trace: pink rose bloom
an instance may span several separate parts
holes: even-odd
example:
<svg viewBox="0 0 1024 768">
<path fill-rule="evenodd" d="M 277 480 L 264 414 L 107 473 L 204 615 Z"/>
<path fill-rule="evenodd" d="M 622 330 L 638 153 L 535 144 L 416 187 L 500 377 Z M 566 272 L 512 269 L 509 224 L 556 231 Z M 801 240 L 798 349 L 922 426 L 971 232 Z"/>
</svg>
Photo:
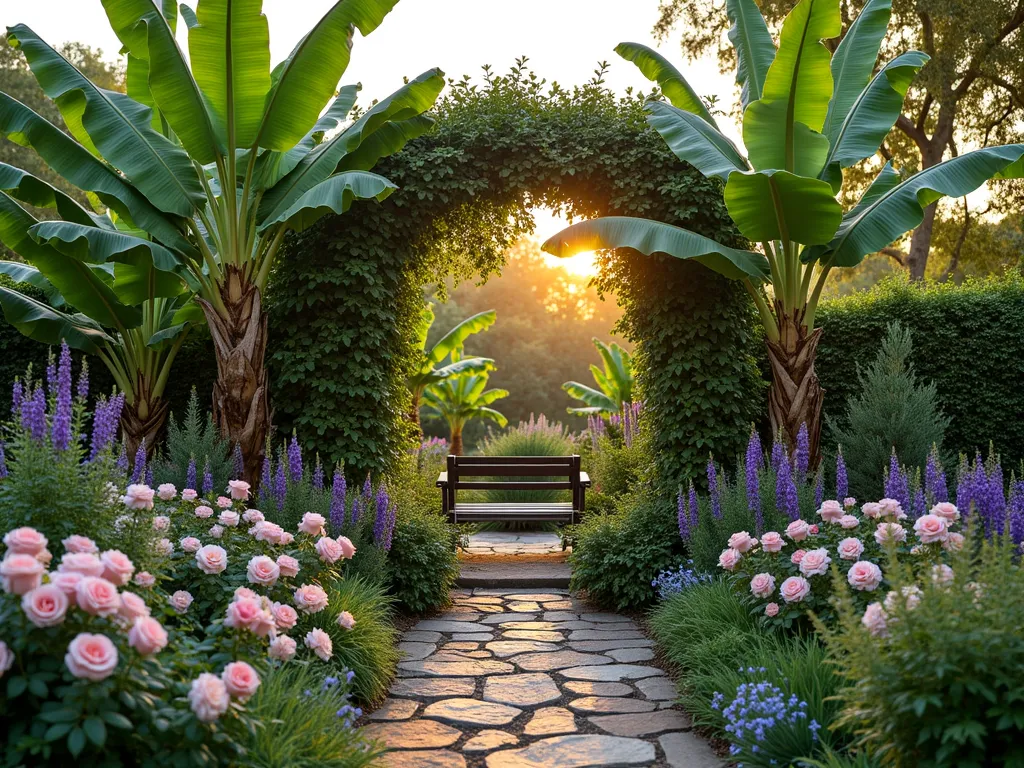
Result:
<svg viewBox="0 0 1024 768">
<path fill-rule="evenodd" d="M 826 549 L 820 548 L 806 551 L 799 565 L 799 569 L 804 576 L 822 575 L 827 573 L 831 559 Z"/>
<path fill-rule="evenodd" d="M 810 534 L 810 527 L 804 520 L 796 520 L 787 525 L 786 534 L 791 540 L 798 542 L 802 541 Z"/>
<path fill-rule="evenodd" d="M 825 500 L 817 512 L 824 522 L 838 523 L 845 513 L 842 506 L 837 500 Z"/>
<path fill-rule="evenodd" d="M 932 566 L 931 576 L 933 583 L 944 586 L 953 582 L 955 574 L 953 570 L 949 565 L 942 564 Z"/>
<path fill-rule="evenodd" d="M 862 625 L 867 628 L 870 634 L 875 637 L 888 637 L 887 622 L 887 616 L 881 604 L 877 602 L 873 602 L 867 606 L 861 621 Z"/>
<path fill-rule="evenodd" d="M 9 552 L 0 563 L 0 580 L 5 591 L 12 594 L 23 595 L 39 586 L 42 582 L 42 576 L 45 570 L 43 565 L 34 555 Z"/>
<path fill-rule="evenodd" d="M 293 578 L 298 574 L 300 567 L 298 560 L 293 557 L 286 555 L 282 555 L 277 558 L 276 562 L 280 569 L 281 576 L 288 578 Z"/>
<path fill-rule="evenodd" d="M 837 547 L 837 551 L 841 559 L 857 561 L 864 550 L 864 545 L 858 538 L 850 537 L 840 541 Z"/>
<path fill-rule="evenodd" d="M 875 502 L 870 502 L 862 505 L 862 513 L 865 518 L 876 519 L 882 517 L 882 508 L 880 504 Z"/>
<path fill-rule="evenodd" d="M 224 626 L 242 630 L 243 629 L 252 631 L 252 628 L 258 625 L 260 620 L 260 615 L 263 611 L 262 604 L 258 599 L 242 598 L 231 602 L 228 606 Z"/>
<path fill-rule="evenodd" d="M 843 501 L 843 506 L 848 509 L 855 507 L 858 501 L 853 497 L 846 497 Z"/>
<path fill-rule="evenodd" d="M 212 538 L 220 539 L 223 535 L 224 531 L 224 527 L 220 525 L 213 525 L 209 532 Z"/>
<path fill-rule="evenodd" d="M 165 483 L 158 486 L 157 491 L 157 496 L 164 501 L 169 501 L 175 498 L 177 491 L 176 487 L 170 483 Z"/>
<path fill-rule="evenodd" d="M 271 544 L 282 544 L 284 540 L 284 530 L 278 525 L 268 521 L 258 521 L 253 527 L 250 532 L 257 541 L 265 541 Z"/>
<path fill-rule="evenodd" d="M 906 515 L 898 501 L 890 498 L 883 498 L 878 502 L 882 516 L 891 516 L 898 520 L 906 519 Z"/>
<path fill-rule="evenodd" d="M 62 541 L 62 543 L 65 548 L 66 552 L 80 554 L 97 554 L 99 551 L 98 547 L 93 540 L 87 537 L 78 535 L 72 535 Z"/>
<path fill-rule="evenodd" d="M 347 611 L 343 611 L 338 615 L 337 623 L 341 628 L 347 631 L 351 631 L 357 623 L 353 615 Z"/>
<path fill-rule="evenodd" d="M 44 567 L 48 567 L 53 558 L 53 554 L 47 549 L 44 549 L 42 552 L 36 555 L 36 559 L 40 561 L 44 566 Z"/>
<path fill-rule="evenodd" d="M 170 518 L 166 516 L 154 516 L 152 523 L 154 530 L 161 531 L 165 531 L 169 529 L 170 525 Z"/>
<path fill-rule="evenodd" d="M 166 631 L 158 621 L 148 616 L 137 618 L 128 634 L 128 644 L 141 655 L 150 656 L 160 651 L 168 644 L 168 636 Z"/>
<path fill-rule="evenodd" d="M 269 657 L 283 661 L 287 661 L 295 656 L 297 645 L 295 640 L 285 635 L 278 635 L 270 644 L 268 653 Z"/>
<path fill-rule="evenodd" d="M 198 538 L 189 536 L 180 540 L 180 545 L 183 551 L 187 553 L 195 553 L 201 548 L 202 544 Z"/>
<path fill-rule="evenodd" d="M 736 550 L 742 554 L 747 552 L 757 545 L 757 539 L 750 536 L 747 531 L 739 531 L 731 535 L 728 541 L 728 547 Z"/>
<path fill-rule="evenodd" d="M 854 515 L 844 515 L 839 519 L 838 524 L 845 529 L 851 529 L 856 527 L 859 525 L 859 521 Z"/>
<path fill-rule="evenodd" d="M 316 613 L 326 608 L 328 604 L 328 595 L 320 586 L 307 584 L 299 587 L 294 593 L 294 600 L 296 607 L 301 611 L 310 614 Z"/>
<path fill-rule="evenodd" d="M 937 503 L 930 511 L 930 514 L 943 518 L 950 524 L 960 519 L 960 513 L 958 509 L 954 504 L 947 502 Z"/>
<path fill-rule="evenodd" d="M 780 588 L 780 594 L 786 603 L 802 602 L 810 593 L 811 589 L 810 583 L 804 578 L 800 576 L 793 576 L 784 580 Z"/>
<path fill-rule="evenodd" d="M 144 588 L 149 588 L 155 585 L 156 581 L 155 577 L 148 572 L 143 571 L 136 574 L 133 581 L 137 586 Z"/>
<path fill-rule="evenodd" d="M 308 512 L 303 515 L 303 517 L 298 527 L 299 532 L 311 535 L 323 535 L 326 522 L 324 516 L 317 513 Z"/>
<path fill-rule="evenodd" d="M 265 520 L 265 517 L 261 511 L 257 509 L 247 509 L 242 516 L 242 520 L 250 524 L 260 522 Z"/>
<path fill-rule="evenodd" d="M 3 541 L 10 553 L 27 554 L 37 558 L 46 549 L 48 542 L 47 538 L 34 528 L 28 527 L 21 527 L 12 530 L 5 534 Z"/>
<path fill-rule="evenodd" d="M 230 705 L 230 697 L 224 682 L 213 673 L 201 673 L 191 684 L 188 699 L 191 708 L 199 721 L 206 723 L 214 722 L 227 711 Z"/>
<path fill-rule="evenodd" d="M 63 622 L 69 605 L 66 594 L 58 586 L 51 584 L 43 584 L 23 595 L 22 602 L 22 608 L 28 619 L 36 626 L 42 628 L 54 626 Z"/>
<path fill-rule="evenodd" d="M 135 594 L 130 592 L 124 592 L 120 594 L 121 603 L 118 611 L 118 615 L 132 622 L 139 618 L 151 615 L 150 611 L 145 602 L 142 598 Z"/>
<path fill-rule="evenodd" d="M 216 503 L 219 508 L 224 509 L 229 509 L 232 505 L 232 501 L 230 498 L 223 496 L 219 496 Z"/>
<path fill-rule="evenodd" d="M 244 501 L 249 499 L 250 492 L 250 485 L 248 482 L 241 480 L 230 480 L 228 483 L 229 494 L 232 499 Z"/>
<path fill-rule="evenodd" d="M 258 584 L 268 586 L 273 586 L 277 581 L 280 575 L 280 568 L 274 560 L 270 557 L 261 555 L 251 558 L 247 566 L 247 578 L 250 583 Z"/>
<path fill-rule="evenodd" d="M 786 544 L 779 532 L 771 531 L 762 535 L 760 541 L 763 551 L 771 553 L 778 553 Z"/>
<path fill-rule="evenodd" d="M 270 609 L 275 621 L 276 626 L 278 630 L 285 631 L 294 627 L 297 621 L 298 617 L 296 610 L 289 605 L 275 602 Z"/>
<path fill-rule="evenodd" d="M 803 549 L 797 549 L 791 556 L 791 563 L 795 565 L 799 565 L 803 559 L 807 551 Z"/>
<path fill-rule="evenodd" d="M 902 602 L 907 610 L 911 610 L 919 605 L 922 594 L 921 590 L 915 586 L 905 586 L 899 593 L 892 591 L 887 594 L 884 603 L 886 611 L 895 611 L 901 602 L 899 598 L 901 593 L 904 599 Z"/>
<path fill-rule="evenodd" d="M 122 503 L 127 507 L 131 509 L 142 510 L 149 510 L 153 508 L 154 492 L 150 487 L 144 484 L 132 484 L 127 487 L 126 493 L 121 499 Z"/>
<path fill-rule="evenodd" d="M 88 614 L 108 617 L 117 614 L 121 606 L 121 599 L 115 585 L 103 578 L 91 577 L 84 577 L 79 583 L 76 589 L 77 606 Z"/>
<path fill-rule="evenodd" d="M 765 615 L 769 617 L 774 617 L 778 615 L 780 608 L 778 604 L 774 602 L 769 602 L 765 607 Z"/>
<path fill-rule="evenodd" d="M 325 632 L 319 628 L 315 628 L 305 635 L 305 645 L 324 661 L 329 661 L 333 653 L 333 646 L 330 636 Z"/>
<path fill-rule="evenodd" d="M 851 567 L 847 575 L 848 583 L 855 589 L 861 591 L 874 591 L 881 584 L 882 578 L 882 573 L 880 568 L 872 562 L 862 560 L 854 563 Z"/>
<path fill-rule="evenodd" d="M 190 502 L 194 501 L 198 498 L 198 494 L 196 490 L 187 488 L 182 491 L 181 497 L 183 501 Z"/>
<path fill-rule="evenodd" d="M 199 505 L 195 510 L 195 516 L 198 518 L 205 519 L 210 518 L 213 514 L 213 510 L 211 507 L 204 505 Z"/>
<path fill-rule="evenodd" d="M 819 529 L 818 525 L 814 524 L 809 526 L 808 531 L 809 535 L 815 535 L 819 533 Z"/>
<path fill-rule="evenodd" d="M 113 642 L 106 635 L 98 634 L 80 633 L 69 643 L 65 657 L 65 663 L 72 675 L 78 678 L 98 682 L 110 676 L 118 665 L 118 651 Z"/>
<path fill-rule="evenodd" d="M 169 596 L 169 602 L 174 611 L 179 614 L 185 614 L 188 610 L 194 599 L 192 595 L 187 591 L 182 590 L 178 590 Z"/>
<path fill-rule="evenodd" d="M 260 684 L 260 679 L 255 669 L 242 660 L 228 663 L 222 673 L 221 678 L 230 696 L 243 701 L 254 695 Z"/>
<path fill-rule="evenodd" d="M 246 587 L 238 587 L 233 594 L 233 600 L 245 599 L 258 600 L 260 599 L 259 595 L 251 589 Z"/>
<path fill-rule="evenodd" d="M 83 577 L 82 574 L 74 572 L 58 572 L 49 573 L 50 583 L 61 589 L 65 594 L 68 599 L 70 606 L 77 606 L 77 586 Z"/>
<path fill-rule="evenodd" d="M 321 560 L 329 564 L 333 564 L 342 557 L 342 549 L 340 544 L 333 539 L 325 536 L 318 539 L 315 545 L 315 548 Z"/>
<path fill-rule="evenodd" d="M 963 535 L 957 532 L 949 532 L 946 539 L 942 545 L 945 550 L 952 552 L 959 552 L 963 547 L 965 539 Z"/>
<path fill-rule="evenodd" d="M 224 510 L 218 517 L 218 521 L 221 525 L 229 527 L 236 527 L 239 525 L 240 517 L 238 512 L 230 510 Z"/>
<path fill-rule="evenodd" d="M 933 514 L 926 514 L 915 520 L 913 528 L 922 544 L 927 544 L 946 541 L 948 535 L 948 522 L 943 518 Z"/>
<path fill-rule="evenodd" d="M 291 544 L 294 540 L 294 535 L 288 532 L 283 531 L 280 535 L 278 544 L 285 545 Z"/>
<path fill-rule="evenodd" d="M 163 556 L 168 556 L 173 553 L 174 549 L 173 543 L 167 538 L 163 538 L 154 543 L 154 549 L 157 554 Z"/>
<path fill-rule="evenodd" d="M 762 599 L 768 598 L 775 591 L 775 578 L 769 573 L 763 572 L 753 576 L 750 583 L 750 591 L 756 597 Z"/>
<path fill-rule="evenodd" d="M 195 554 L 195 559 L 198 566 L 205 574 L 211 575 L 223 572 L 226 568 L 227 564 L 227 554 L 225 550 L 218 545 L 210 545 L 202 546 Z"/>
<path fill-rule="evenodd" d="M 75 572 L 83 575 L 96 577 L 101 576 L 105 570 L 105 566 L 98 556 L 88 553 L 74 553 L 68 552 L 63 555 L 58 570 L 62 572 Z"/>
<path fill-rule="evenodd" d="M 0 641 L 0 678 L 10 670 L 14 663 L 15 659 L 14 655 L 7 644 L 3 641 Z"/>
<path fill-rule="evenodd" d="M 351 559 L 354 555 L 356 551 L 356 548 L 348 537 L 340 536 L 336 539 L 342 550 L 342 557 L 346 559 Z"/>
<path fill-rule="evenodd" d="M 903 526 L 896 523 L 879 523 L 874 534 L 874 539 L 880 546 L 884 546 L 886 542 L 892 541 L 897 542 L 905 542 L 907 537 L 907 533 Z"/>
<path fill-rule="evenodd" d="M 736 549 L 728 548 L 721 553 L 718 561 L 720 567 L 728 571 L 733 571 L 743 557 Z"/>
<path fill-rule="evenodd" d="M 100 560 L 103 565 L 102 577 L 116 585 L 123 585 L 129 583 L 135 567 L 129 558 L 118 550 L 107 550 L 100 555 Z"/>
</svg>

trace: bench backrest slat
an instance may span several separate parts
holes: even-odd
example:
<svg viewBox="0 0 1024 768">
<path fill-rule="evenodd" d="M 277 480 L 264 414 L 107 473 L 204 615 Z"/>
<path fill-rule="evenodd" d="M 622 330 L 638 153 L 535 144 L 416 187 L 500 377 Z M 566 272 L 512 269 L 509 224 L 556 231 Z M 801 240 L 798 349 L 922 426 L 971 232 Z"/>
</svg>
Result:
<svg viewBox="0 0 1024 768">
<path fill-rule="evenodd" d="M 459 480 L 458 490 L 518 490 L 522 491 L 541 490 L 573 490 L 573 484 L 568 481 L 557 482 L 553 481 L 541 481 L 537 482 L 527 481 L 518 482 L 502 481 L 463 481 Z"/>
<path fill-rule="evenodd" d="M 573 462 L 573 456 L 452 456 L 458 466 L 470 466 L 478 464 L 505 464 L 509 465 L 522 464 L 544 464 L 569 467 Z"/>
<path fill-rule="evenodd" d="M 573 471 L 571 467 L 567 465 L 535 464 L 475 464 L 470 466 L 459 465 L 458 470 L 460 479 L 464 477 L 513 477 L 517 476 L 528 477 L 571 477 Z"/>
</svg>

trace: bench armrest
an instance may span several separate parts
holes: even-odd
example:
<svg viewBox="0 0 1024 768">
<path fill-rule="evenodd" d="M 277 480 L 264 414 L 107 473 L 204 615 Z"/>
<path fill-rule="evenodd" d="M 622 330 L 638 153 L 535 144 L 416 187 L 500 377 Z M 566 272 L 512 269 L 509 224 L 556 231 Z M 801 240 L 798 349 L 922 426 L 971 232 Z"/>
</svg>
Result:
<svg viewBox="0 0 1024 768">
<path fill-rule="evenodd" d="M 436 487 L 440 488 L 444 487 L 448 485 L 448 477 L 446 471 L 442 471 L 439 475 L 435 485 Z"/>
<path fill-rule="evenodd" d="M 580 471 L 580 483 L 583 487 L 590 488 L 592 483 L 589 477 L 588 473 Z"/>
</svg>

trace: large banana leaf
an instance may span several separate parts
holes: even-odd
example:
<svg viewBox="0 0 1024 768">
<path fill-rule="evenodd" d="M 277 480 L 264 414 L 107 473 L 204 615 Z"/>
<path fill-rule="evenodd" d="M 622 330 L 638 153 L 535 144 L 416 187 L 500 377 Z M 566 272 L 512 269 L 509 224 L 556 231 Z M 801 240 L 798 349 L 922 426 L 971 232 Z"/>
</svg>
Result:
<svg viewBox="0 0 1024 768">
<path fill-rule="evenodd" d="M 259 146 L 276 151 L 285 151 L 291 148 L 313 127 L 325 105 L 329 102 L 349 62 L 353 26 L 364 36 L 371 34 L 399 0 L 339 0 L 298 44 L 288 57 L 272 73 L 271 89 L 267 97 L 264 116 L 257 138 Z"/>
<path fill-rule="evenodd" d="M 747 170 L 749 166 L 732 142 L 700 117 L 662 102 L 652 101 L 645 106 L 649 114 L 648 121 L 662 137 L 676 156 L 692 165 L 707 177 L 716 177 L 726 180 L 731 172 Z"/>
<path fill-rule="evenodd" d="M 87 226 L 112 228 L 113 224 L 105 217 L 85 209 L 76 201 L 59 189 L 23 170 L 0 162 L 0 189 L 17 199 L 37 208 L 54 208 L 62 219 Z"/>
<path fill-rule="evenodd" d="M 50 305 L 56 307 L 62 306 L 65 302 L 58 290 L 40 273 L 38 269 L 26 263 L 0 260 L 0 273 L 8 276 L 17 283 L 25 283 L 43 291 Z"/>
<path fill-rule="evenodd" d="M 57 104 L 72 134 L 87 148 L 98 154 L 124 174 L 160 210 L 186 217 L 205 204 L 204 191 L 186 152 L 150 127 L 151 110 L 126 95 L 98 88 L 24 24 L 9 29 L 8 41 L 24 52 L 34 75 L 47 96 Z"/>
<path fill-rule="evenodd" d="M 158 270 L 172 272 L 185 264 L 181 256 L 159 244 L 116 231 L 104 230 L 61 221 L 47 221 L 33 225 L 29 230 L 29 234 L 36 242 L 45 243 L 64 254 L 85 262 L 102 263 L 110 261 L 128 264 L 152 263 Z"/>
<path fill-rule="evenodd" d="M 631 402 L 633 381 L 632 368 L 632 362 L 630 354 L 619 345 L 614 343 L 607 345 L 595 338 L 593 341 L 604 364 L 604 373 L 592 365 L 591 369 L 596 381 L 605 391 L 617 393 L 619 400 L 623 402 Z"/>
<path fill-rule="evenodd" d="M 397 187 L 390 181 L 378 175 L 364 171 L 344 171 L 333 176 L 315 186 L 296 200 L 290 207 L 279 214 L 276 218 L 266 221 L 258 227 L 261 231 L 277 223 L 286 222 L 288 226 L 296 231 L 301 231 L 310 226 L 323 216 L 330 212 L 341 214 L 348 210 L 353 202 L 358 199 L 374 199 L 379 202 L 387 198 Z"/>
<path fill-rule="evenodd" d="M 605 217 L 577 223 L 544 242 L 542 249 L 558 257 L 567 257 L 583 252 L 601 249 L 631 248 L 647 255 L 659 253 L 683 259 L 692 259 L 732 279 L 752 278 L 756 281 L 764 280 L 768 273 L 768 264 L 764 256 L 756 252 L 730 248 L 705 237 L 681 228 L 660 222 L 630 217 Z"/>
<path fill-rule="evenodd" d="M 462 321 L 435 343 L 426 356 L 426 364 L 432 367 L 440 363 L 455 351 L 461 349 L 468 338 L 489 328 L 496 322 L 496 313 L 493 309 L 476 314 Z M 463 358 L 463 361 L 477 359 L 479 358 Z"/>
<path fill-rule="evenodd" d="M 726 0 L 726 12 L 732 24 L 728 35 L 737 55 L 737 74 L 736 81 L 741 87 L 741 104 L 744 111 L 748 105 L 761 98 L 767 74 L 776 56 L 776 49 L 763 17 L 754 0 Z"/>
<path fill-rule="evenodd" d="M 435 124 L 434 119 L 426 115 L 418 115 L 406 120 L 386 122 L 360 143 L 358 147 L 344 156 L 337 167 L 337 171 L 352 170 L 370 170 L 383 158 L 398 152 L 410 141 L 428 132 Z"/>
<path fill-rule="evenodd" d="M 508 423 L 507 417 L 496 410 L 488 407 L 479 407 L 475 412 L 481 418 L 493 421 L 499 425 L 497 426 L 504 428 Z M 505 392 L 505 396 L 509 393 Z"/>
<path fill-rule="evenodd" d="M 717 124 L 704 103 L 677 69 L 660 54 L 646 46 L 636 43 L 621 43 L 614 49 L 621 57 L 635 64 L 647 79 L 656 82 L 667 99 L 676 108 L 696 115 L 717 129 Z"/>
<path fill-rule="evenodd" d="M 829 149 L 828 138 L 799 122 L 794 123 L 787 118 L 788 103 L 784 101 L 771 101 L 760 100 L 751 104 L 744 113 L 743 137 L 750 162 L 756 170 L 790 170 L 797 175 L 816 178 L 825 164 Z M 788 137 L 784 126 L 788 126 L 790 130 Z"/>
<path fill-rule="evenodd" d="M 492 358 L 474 357 L 463 359 L 437 369 L 426 375 L 427 383 L 432 383 L 453 377 L 468 374 L 479 374 L 496 370 L 495 362 Z"/>
<path fill-rule="evenodd" d="M 842 207 L 835 198 L 830 185 L 825 181 L 794 175 L 781 170 L 744 173 L 736 172 L 731 175 L 725 189 L 725 202 L 730 215 L 743 235 L 755 242 L 768 242 L 778 240 L 790 240 L 805 244 L 827 244 L 833 237 L 842 220 Z"/>
<path fill-rule="evenodd" d="M 606 394 L 578 382 L 570 381 L 562 385 L 563 390 L 571 397 L 586 403 L 587 407 L 570 407 L 566 410 L 571 414 L 584 415 L 595 415 L 601 413 L 617 413 L 618 405 Z"/>
<path fill-rule="evenodd" d="M 0 301 L 6 320 L 23 334 L 32 339 L 51 345 L 66 341 L 70 347 L 89 353 L 96 353 L 104 343 L 113 343 L 113 339 L 99 326 L 81 314 L 71 315 L 60 312 L 34 299 L 7 288 L 0 286 Z"/>
<path fill-rule="evenodd" d="M 141 260 L 137 263 L 114 263 L 114 281 L 112 287 L 116 296 L 125 304 L 136 305 L 155 298 L 172 298 L 181 294 L 185 286 L 181 278 L 173 273 L 157 269 L 153 265 L 151 261 Z"/>
</svg>

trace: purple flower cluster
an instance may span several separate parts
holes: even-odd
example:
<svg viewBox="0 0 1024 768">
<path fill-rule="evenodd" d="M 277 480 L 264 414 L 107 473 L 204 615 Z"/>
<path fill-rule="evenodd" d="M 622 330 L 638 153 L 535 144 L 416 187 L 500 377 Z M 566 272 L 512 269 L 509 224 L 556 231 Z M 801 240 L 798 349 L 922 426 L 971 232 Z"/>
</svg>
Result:
<svg viewBox="0 0 1024 768">
<path fill-rule="evenodd" d="M 263 461 L 261 474 L 260 493 L 260 503 L 265 506 L 272 500 L 273 488 L 273 464 L 270 450 L 268 449 Z"/>
<path fill-rule="evenodd" d="M 83 359 L 80 371 L 76 392 L 77 398 L 83 402 L 87 401 L 89 390 L 89 372 L 87 360 Z"/>
<path fill-rule="evenodd" d="M 239 443 L 236 443 L 232 453 L 232 478 L 241 478 L 245 475 L 244 468 L 244 457 Z M 191 488 L 195 486 L 187 486 Z"/>
<path fill-rule="evenodd" d="M 794 458 L 795 469 L 799 478 L 802 480 L 806 475 L 809 470 L 810 451 L 808 430 L 806 423 L 801 423 L 797 436 Z"/>
<path fill-rule="evenodd" d="M 396 505 L 390 498 L 385 487 L 381 483 L 376 491 L 375 503 L 376 513 L 373 530 L 374 542 L 385 551 L 390 551 L 392 543 L 397 510 Z"/>
<path fill-rule="evenodd" d="M 6 478 L 8 475 L 8 469 L 6 464 L 6 460 L 5 449 L 3 441 L 0 441 L 0 479 Z"/>
<path fill-rule="evenodd" d="M 588 418 L 588 425 L 587 430 L 592 443 L 592 447 L 595 452 L 599 450 L 599 438 L 606 434 L 606 429 L 604 419 L 599 416 L 590 415 Z"/>
<path fill-rule="evenodd" d="M 135 484 L 144 482 L 145 478 L 146 454 L 145 439 L 143 438 L 139 445 L 135 455 L 131 474 L 129 484 Z"/>
<path fill-rule="evenodd" d="M 20 380 L 16 379 L 12 388 L 12 404 L 11 413 L 12 417 L 19 417 L 21 412 L 24 391 L 23 386 Z"/>
<path fill-rule="evenodd" d="M 763 461 L 763 453 L 760 438 L 756 430 L 752 430 L 744 458 L 744 463 L 748 508 L 754 512 L 756 524 L 756 532 L 759 537 L 763 530 L 763 512 L 761 506 L 759 475 Z"/>
<path fill-rule="evenodd" d="M 665 599 L 702 583 L 710 583 L 714 578 L 709 574 L 696 571 L 693 567 L 693 561 L 689 560 L 686 565 L 680 565 L 678 569 L 659 572 L 658 577 L 650 583 L 657 591 L 660 599 Z"/>
<path fill-rule="evenodd" d="M 713 458 L 709 458 L 706 470 L 712 511 L 713 516 L 717 519 L 722 519 L 721 498 L 720 488 L 718 482 L 716 467 Z"/>
<path fill-rule="evenodd" d="M 324 470 L 319 458 L 319 454 L 317 454 L 313 473 L 312 474 L 311 483 L 313 488 L 319 491 L 324 489 Z"/>
<path fill-rule="evenodd" d="M 978 453 L 972 466 L 965 461 L 961 463 L 957 486 L 957 505 L 963 515 L 977 514 L 982 521 L 986 536 L 1005 533 L 1007 521 L 1007 506 L 1002 469 L 997 457 L 992 456 L 987 466 Z"/>
<path fill-rule="evenodd" d="M 301 449 L 294 432 L 287 448 L 288 476 L 292 482 L 297 483 L 301 481 L 303 476 L 303 467 Z"/>
<path fill-rule="evenodd" d="M 45 439 L 47 431 L 46 402 L 45 394 L 41 386 L 37 386 L 31 394 L 22 399 L 20 413 L 22 429 L 36 442 L 42 444 Z"/>
<path fill-rule="evenodd" d="M 1024 542 L 1024 480 L 1018 480 L 1012 477 L 1010 485 L 1010 494 L 1007 508 L 1009 534 L 1018 549 Z"/>
<path fill-rule="evenodd" d="M 207 496 L 213 492 L 214 488 L 214 483 L 209 458 L 207 457 L 204 462 L 202 485 L 202 491 L 203 496 Z"/>
<path fill-rule="evenodd" d="M 796 483 L 791 465 L 784 447 L 780 443 L 776 443 L 780 450 L 780 458 L 776 472 L 776 506 L 779 511 L 787 515 L 791 521 L 799 518 L 799 502 Z"/>
<path fill-rule="evenodd" d="M 680 486 L 677 499 L 677 515 L 679 535 L 683 541 L 689 541 L 692 532 L 690 528 L 689 513 L 688 503 L 681 486 Z"/>
<path fill-rule="evenodd" d="M 70 348 L 62 341 L 58 367 L 56 374 L 56 394 L 52 424 L 51 439 L 54 448 L 59 451 L 67 450 L 71 445 L 72 399 L 72 380 Z"/>
<path fill-rule="evenodd" d="M 329 516 L 331 525 L 334 530 L 339 530 L 345 525 L 346 499 L 347 488 L 345 476 L 340 470 L 336 469 L 332 481 L 332 496 Z"/>
<path fill-rule="evenodd" d="M 692 481 L 689 483 L 688 498 L 688 507 L 690 511 L 690 525 L 691 531 L 697 528 L 699 517 L 698 499 L 696 489 Z"/>
<path fill-rule="evenodd" d="M 287 472 L 284 460 L 279 457 L 276 474 L 274 478 L 273 489 L 273 498 L 278 510 L 283 510 L 285 503 L 287 492 Z"/>
<path fill-rule="evenodd" d="M 822 505 L 824 494 L 824 475 L 820 468 L 816 475 L 814 491 L 814 501 L 815 509 L 819 509 Z"/>
<path fill-rule="evenodd" d="M 112 396 L 109 400 L 101 396 L 94 407 L 90 454 L 88 460 L 93 461 L 116 440 L 117 432 L 124 403 L 124 393 Z"/>
<path fill-rule="evenodd" d="M 848 479 L 847 469 L 841 449 L 837 452 L 836 465 L 836 491 L 837 499 L 842 500 L 849 496 Z"/>
<path fill-rule="evenodd" d="M 901 467 L 894 450 L 890 458 L 889 471 L 886 478 L 884 490 L 885 497 L 897 500 L 903 510 L 909 512 L 912 508 L 912 502 L 909 479 L 905 470 Z"/>
<path fill-rule="evenodd" d="M 195 457 L 191 456 L 187 467 L 185 487 L 196 491 L 197 477 L 197 467 Z"/>
</svg>

